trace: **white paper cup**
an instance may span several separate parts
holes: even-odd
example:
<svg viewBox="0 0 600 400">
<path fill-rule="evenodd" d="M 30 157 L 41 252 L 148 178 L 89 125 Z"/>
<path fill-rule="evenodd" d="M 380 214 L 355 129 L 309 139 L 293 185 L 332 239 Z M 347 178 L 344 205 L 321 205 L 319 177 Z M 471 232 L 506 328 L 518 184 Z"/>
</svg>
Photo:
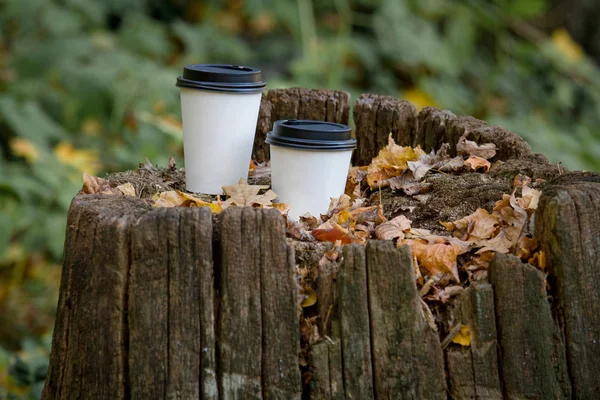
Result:
<svg viewBox="0 0 600 400">
<path fill-rule="evenodd" d="M 236 184 L 241 177 L 247 180 L 262 92 L 265 86 L 260 69 L 239 66 L 216 64 L 195 64 L 185 66 L 183 75 L 177 79 L 177 86 L 180 87 L 184 141 L 184 153 L 187 191 L 209 194 L 222 194 L 222 186 Z"/>
<path fill-rule="evenodd" d="M 320 121 L 300 120 L 284 120 L 275 122 L 272 132 L 268 133 L 266 141 L 270 145 L 272 178 L 272 189 L 278 194 L 278 201 L 290 205 L 289 216 L 295 220 L 307 212 L 315 216 L 327 212 L 331 197 L 340 197 L 344 192 L 352 152 L 356 145 L 356 140 L 352 138 L 350 128 L 346 125 Z"/>
</svg>

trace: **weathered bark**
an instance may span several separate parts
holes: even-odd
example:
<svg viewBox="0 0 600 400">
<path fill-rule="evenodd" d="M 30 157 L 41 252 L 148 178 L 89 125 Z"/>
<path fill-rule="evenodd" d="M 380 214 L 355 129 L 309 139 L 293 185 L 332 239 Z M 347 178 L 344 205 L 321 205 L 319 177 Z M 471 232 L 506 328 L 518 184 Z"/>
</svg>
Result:
<svg viewBox="0 0 600 400">
<path fill-rule="evenodd" d="M 502 390 L 500 382 L 497 352 L 498 343 L 497 336 L 493 292 L 491 285 L 483 282 L 466 289 L 458 300 L 457 307 L 456 323 L 468 326 L 472 335 L 470 344 L 467 348 L 459 345 L 452 345 L 446 349 L 446 362 L 449 378 L 449 390 L 452 398 L 461 399 L 502 399 Z"/>
<path fill-rule="evenodd" d="M 369 165 L 373 157 L 376 157 L 380 149 L 387 145 L 390 134 L 397 144 L 405 146 L 412 145 L 417 128 L 416 109 L 411 103 L 393 97 L 370 94 L 362 94 L 356 102 L 353 111 L 358 146 L 353 155 L 353 165 Z"/>
<path fill-rule="evenodd" d="M 554 312 L 566 337 L 568 363 L 574 398 L 579 399 L 600 398 L 600 376 L 596 365 L 600 357 L 600 259 L 598 252 L 600 245 L 600 174 L 573 174 L 561 177 L 543 191 L 536 216 L 536 234 L 543 252 L 546 256 L 550 275 L 549 279 L 556 292 Z"/>
<path fill-rule="evenodd" d="M 308 388 L 310 400 L 343 400 L 347 398 L 344 394 L 344 386 L 342 372 L 341 345 L 339 339 L 335 340 L 327 340 L 314 345 L 311 350 L 309 362 L 313 374 Z"/>
<path fill-rule="evenodd" d="M 299 339 L 293 252 L 286 244 L 284 222 L 278 211 L 234 207 L 221 213 L 221 247 L 213 242 L 213 216 L 208 208 L 172 208 L 152 209 L 147 201 L 121 196 L 84 195 L 74 198 L 69 214 L 63 278 L 49 371 L 43 394 L 43 399 L 69 399 L 81 397 L 92 399 L 120 398 L 171 399 L 233 399 L 237 398 L 300 399 L 301 383 L 298 361 Z M 217 285 L 221 292 L 215 293 L 214 271 L 219 273 Z"/>
<path fill-rule="evenodd" d="M 403 399 L 446 399 L 446 384 L 442 349 L 437 334 L 423 318 L 422 305 L 416 287 L 411 252 L 408 246 L 397 249 L 391 241 L 370 241 L 366 247 L 369 305 L 374 379 L 375 399 L 396 399 L 401 393 Z"/>
<path fill-rule="evenodd" d="M 418 113 L 418 128 L 412 145 L 415 146 L 419 145 L 428 153 L 432 150 L 437 150 L 444 142 L 449 142 L 449 138 L 446 138 L 446 129 L 449 121 L 457 118 L 454 114 L 447 110 L 440 110 L 433 107 L 425 107 Z"/>
<path fill-rule="evenodd" d="M 357 245 L 349 245 L 344 247 L 343 254 L 344 259 L 338 275 L 339 292 L 338 303 L 338 313 L 340 325 L 341 351 L 343 363 L 343 374 L 345 398 L 360 399 L 368 399 L 373 397 L 373 386 L 369 316 L 367 290 L 367 273 L 364 247 Z"/>
<path fill-rule="evenodd" d="M 260 163 L 267 162 L 270 158 L 270 153 L 269 146 L 265 141 L 267 133 L 271 131 L 273 123 L 272 116 L 272 104 L 263 93 L 261 100 L 260 108 L 258 118 L 255 134 L 253 149 L 252 159 Z"/>
<path fill-rule="evenodd" d="M 253 158 L 259 162 L 264 162 L 270 159 L 269 146 L 265 143 L 266 135 L 272 128 L 274 121 L 288 119 L 306 119 L 349 124 L 350 96 L 347 92 L 332 90 L 297 88 L 288 89 L 272 89 L 263 97 L 255 136 Z"/>
<path fill-rule="evenodd" d="M 554 323 L 546 294 L 544 276 L 531 265 L 522 263 L 517 257 L 497 253 L 489 268 L 491 283 L 493 287 L 499 340 L 501 352 L 500 363 L 505 395 L 508 399 L 569 399 L 571 395 L 571 388 L 567 372 L 564 343 L 557 327 Z"/>
</svg>

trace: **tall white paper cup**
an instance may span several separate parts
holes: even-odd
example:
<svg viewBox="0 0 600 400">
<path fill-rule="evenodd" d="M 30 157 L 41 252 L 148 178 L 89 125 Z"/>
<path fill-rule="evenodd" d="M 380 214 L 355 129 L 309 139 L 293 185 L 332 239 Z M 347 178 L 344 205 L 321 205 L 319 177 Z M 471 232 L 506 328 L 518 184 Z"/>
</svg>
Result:
<svg viewBox="0 0 600 400">
<path fill-rule="evenodd" d="M 356 145 L 356 140 L 351 138 L 350 128 L 345 125 L 318 121 L 296 120 L 276 121 L 272 132 L 267 135 L 267 141 L 270 145 L 272 178 L 272 189 L 278 194 L 278 201 L 288 204 L 290 208 L 288 215 L 295 220 L 306 212 L 316 216 L 327 211 L 331 198 L 341 196 L 344 192 L 352 152 Z"/>
<path fill-rule="evenodd" d="M 184 153 L 187 191 L 209 194 L 221 194 L 223 186 L 236 184 L 240 178 L 247 179 L 261 99 L 261 94 L 265 84 L 262 79 L 260 70 L 240 66 L 196 64 L 185 66 L 183 77 L 178 78 L 177 84 L 180 88 L 184 142 Z"/>
</svg>

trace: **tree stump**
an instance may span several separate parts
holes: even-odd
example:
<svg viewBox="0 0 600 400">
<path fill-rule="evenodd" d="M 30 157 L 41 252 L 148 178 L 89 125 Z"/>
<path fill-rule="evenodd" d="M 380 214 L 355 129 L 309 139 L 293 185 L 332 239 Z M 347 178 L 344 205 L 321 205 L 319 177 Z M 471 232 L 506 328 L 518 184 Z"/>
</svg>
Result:
<svg viewBox="0 0 600 400">
<path fill-rule="evenodd" d="M 396 248 L 393 242 L 372 240 L 365 245 L 345 245 L 341 259 L 321 264 L 320 258 L 332 245 L 286 238 L 286 224 L 277 210 L 230 207 L 216 217 L 206 208 L 152 208 L 150 200 L 116 195 L 77 195 L 69 211 L 61 288 L 44 399 L 312 399 L 444 399 L 448 397 L 464 399 L 600 399 L 600 375 L 593 365 L 600 356 L 600 269 L 598 253 L 600 246 L 600 176 L 596 174 L 567 174 L 546 185 L 534 218 L 536 237 L 545 256 L 548 275 L 510 255 L 497 254 L 490 267 L 488 279 L 468 287 L 453 306 L 454 328 L 469 327 L 471 342 L 465 345 L 451 342 L 453 337 L 424 305 L 416 288 L 413 260 L 408 247 Z M 489 207 L 510 189 L 515 174 L 524 173 L 533 178 L 551 179 L 560 172 L 540 155 L 532 155 L 526 143 L 512 133 L 474 119 L 427 107 L 417 115 L 412 107 L 390 98 L 364 94 L 354 111 L 361 157 L 368 162 L 373 154 L 370 142 L 382 146 L 392 126 L 400 144 L 420 144 L 428 150 L 464 135 L 478 143 L 495 142 L 498 161 L 487 174 L 436 174 L 427 179 L 433 185 L 428 200 L 402 204 L 388 188 L 377 194 L 387 217 L 408 204 L 426 229 L 439 227 L 438 221 L 459 219 L 481 207 Z M 266 132 L 269 118 L 320 118 L 347 119 L 348 96 L 342 92 L 291 89 L 271 92 L 263 100 L 259 128 Z M 308 341 L 300 324 L 298 281 L 303 267 L 310 267 L 315 275 L 317 302 L 311 309 L 321 335 Z M 141 175 L 146 179 L 138 193 L 150 198 L 149 187 L 184 189 L 182 172 L 174 168 L 157 172 L 143 168 Z M 110 185 L 125 183 L 130 173 L 115 176 Z M 377 129 L 362 124 L 369 119 Z"/>
<path fill-rule="evenodd" d="M 600 246 L 600 174 L 573 174 L 560 177 L 542 193 L 536 217 L 536 235 L 547 258 L 550 282 L 555 293 L 554 304 L 554 313 L 566 338 L 567 357 L 574 399 L 600 398 L 600 376 L 596 364 L 600 357 L 600 259 L 598 251 Z"/>
<path fill-rule="evenodd" d="M 347 124 L 349 123 L 350 95 L 345 91 L 297 88 L 273 89 L 262 97 L 254 144 L 253 159 L 260 163 L 268 161 L 270 157 L 270 150 L 269 145 L 265 143 L 266 135 L 272 128 L 274 121 L 285 119 L 308 119 Z"/>
<path fill-rule="evenodd" d="M 356 102 L 354 106 L 353 114 L 356 127 L 355 135 L 358 142 L 358 146 L 353 155 L 352 161 L 353 165 L 361 166 L 370 164 L 372 158 L 376 157 L 380 149 L 387 145 L 390 134 L 397 144 L 405 146 L 412 145 L 417 128 L 416 109 L 412 103 L 389 96 L 369 94 L 362 94 Z"/>
<path fill-rule="evenodd" d="M 214 227 L 212 213 L 206 208 L 172 208 L 152 209 L 147 201 L 128 197 L 93 195 L 80 195 L 74 199 L 69 212 L 64 266 L 49 370 L 43 399 L 106 398 L 130 399 L 236 399 L 241 398 L 300 399 L 301 383 L 298 363 L 299 341 L 296 283 L 294 277 L 293 250 L 286 245 L 284 221 L 278 211 L 247 208 L 233 208 L 224 211 Z"/>
</svg>

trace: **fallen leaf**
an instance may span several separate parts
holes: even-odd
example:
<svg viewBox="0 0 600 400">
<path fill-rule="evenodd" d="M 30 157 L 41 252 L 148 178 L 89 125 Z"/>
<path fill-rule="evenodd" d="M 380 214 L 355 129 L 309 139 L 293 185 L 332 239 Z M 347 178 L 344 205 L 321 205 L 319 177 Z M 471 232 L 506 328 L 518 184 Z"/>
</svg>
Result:
<svg viewBox="0 0 600 400">
<path fill-rule="evenodd" d="M 90 175 L 84 171 L 83 174 L 83 182 L 82 193 L 87 194 L 114 194 L 111 190 L 110 186 L 108 181 L 102 178 Z"/>
<path fill-rule="evenodd" d="M 273 203 L 272 206 L 272 208 L 277 209 L 283 216 L 287 216 L 289 211 L 290 207 L 288 204 L 282 203 Z"/>
<path fill-rule="evenodd" d="M 486 210 L 479 208 L 472 214 L 453 222 L 440 222 L 450 231 L 455 231 L 455 236 L 460 237 L 466 241 L 471 241 L 484 240 L 492 237 L 500 222 L 498 215 L 489 214 Z"/>
<path fill-rule="evenodd" d="M 478 156 L 470 156 L 467 160 L 463 161 L 466 168 L 471 170 L 473 171 L 482 170 L 486 172 L 489 170 L 491 165 L 490 162 Z"/>
<path fill-rule="evenodd" d="M 471 331 L 469 327 L 470 326 L 462 325 L 456 335 L 452 340 L 452 342 L 460 345 L 466 347 L 470 346 L 472 337 Z"/>
<path fill-rule="evenodd" d="M 214 213 L 219 213 L 222 209 L 220 205 L 206 202 L 191 195 L 177 190 L 173 190 L 160 193 L 154 200 L 153 207 L 207 207 Z"/>
<path fill-rule="evenodd" d="M 389 186 L 388 179 L 399 176 L 407 170 L 409 161 L 417 161 L 423 156 L 424 152 L 420 147 L 414 148 L 407 146 L 405 147 L 397 145 L 390 134 L 388 140 L 388 145 L 379 152 L 378 156 L 374 158 L 368 168 L 367 184 L 373 189 L 379 187 L 384 187 Z"/>
<path fill-rule="evenodd" d="M 518 174 L 514 177 L 513 182 L 513 187 L 516 188 L 521 188 L 527 184 L 531 183 L 531 178 L 521 174 Z"/>
<path fill-rule="evenodd" d="M 120 185 L 116 187 L 123 195 L 129 196 L 136 197 L 136 192 L 134 187 L 132 183 L 128 182 L 127 183 Z"/>
<path fill-rule="evenodd" d="M 287 234 L 298 240 L 305 241 L 314 241 L 313 237 L 300 223 L 295 221 L 288 217 L 286 219 L 286 230 Z"/>
<path fill-rule="evenodd" d="M 299 217 L 300 226 L 301 225 L 304 229 L 309 230 L 311 230 L 317 228 L 320 224 L 316 217 L 312 216 L 310 213 L 306 213 Z"/>
<path fill-rule="evenodd" d="M 533 211 L 537 209 L 540 197 L 542 192 L 538 190 L 532 188 L 525 184 L 522 187 L 522 196 L 518 200 L 518 204 L 523 208 L 529 211 Z"/>
<path fill-rule="evenodd" d="M 308 287 L 309 288 L 304 288 L 304 295 L 305 297 L 300 305 L 304 308 L 309 307 L 317 303 L 317 294 L 312 288 Z"/>
<path fill-rule="evenodd" d="M 497 252 L 505 254 L 509 253 L 514 244 L 506 235 L 505 231 L 501 230 L 494 238 L 490 239 L 477 241 L 476 244 L 477 247 L 482 247 L 476 252 L 479 254 L 486 252 Z"/>
<path fill-rule="evenodd" d="M 261 190 L 268 189 L 269 185 L 249 185 L 244 179 L 240 179 L 238 184 L 230 186 L 223 186 L 223 190 L 226 195 L 231 197 L 222 204 L 225 206 L 229 206 L 233 205 L 240 206 L 252 206 L 257 205 L 268 206 L 272 206 L 272 202 L 278 195 L 270 189 L 265 193 L 261 195 L 258 194 Z"/>
<path fill-rule="evenodd" d="M 347 209 L 351 207 L 351 199 L 347 194 L 343 194 L 338 198 L 331 198 L 329 207 L 327 213 L 327 217 L 330 217 L 342 210 Z"/>
<path fill-rule="evenodd" d="M 401 241 L 405 237 L 404 232 L 410 230 L 412 221 L 408 219 L 403 215 L 401 215 L 396 217 L 389 221 L 383 223 L 378 226 L 375 230 L 375 234 L 377 239 L 384 240 L 392 240 L 398 237 Z"/>
<path fill-rule="evenodd" d="M 413 253 L 416 257 L 420 266 L 426 270 L 431 275 L 441 275 L 448 274 L 455 282 L 459 282 L 457 259 L 458 255 L 465 253 L 468 247 L 447 240 L 451 238 L 438 237 L 431 241 L 422 238 L 414 239 L 407 239 L 398 242 L 398 245 L 407 244 L 410 246 Z"/>
<path fill-rule="evenodd" d="M 538 250 L 540 251 L 535 252 L 532 257 L 528 260 L 528 263 L 535 266 L 540 269 L 540 270 L 545 271 L 547 263 L 546 254 L 542 250 Z"/>
<path fill-rule="evenodd" d="M 444 162 L 440 165 L 439 170 L 443 172 L 458 172 L 464 169 L 464 160 L 462 156 L 458 156 Z"/>
<path fill-rule="evenodd" d="M 367 222 L 373 222 L 376 226 L 382 223 L 387 220 L 383 214 L 383 208 L 380 206 L 372 206 L 368 207 L 363 207 L 355 209 L 350 212 L 351 217 L 353 220 L 354 224 L 364 224 Z"/>
<path fill-rule="evenodd" d="M 456 147 L 458 155 L 467 155 L 471 157 L 473 156 L 487 160 L 493 157 L 496 153 L 496 148 L 495 144 L 491 143 L 482 144 L 480 145 L 473 141 L 468 140 L 466 137 L 468 136 L 468 132 L 465 133 L 459 140 Z"/>
<path fill-rule="evenodd" d="M 525 236 L 522 236 L 519 240 L 516 247 L 516 251 L 515 255 L 522 260 L 527 261 L 533 256 L 534 252 L 537 248 L 538 244 L 536 239 Z"/>
<path fill-rule="evenodd" d="M 332 219 L 331 219 L 326 222 L 317 228 L 312 230 L 311 233 L 314 238 L 320 241 L 326 241 L 336 243 L 334 242 L 339 241 L 343 244 L 348 244 L 352 243 L 353 239 L 349 230 L 344 228 Z"/>
<path fill-rule="evenodd" d="M 408 184 L 403 186 L 402 189 L 404 193 L 408 196 L 413 196 L 421 194 L 426 193 L 431 190 L 432 186 L 432 184 L 431 183 L 419 182 L 413 182 L 415 183 Z"/>
<path fill-rule="evenodd" d="M 404 187 L 408 185 L 417 183 L 411 171 L 407 170 L 402 174 L 398 176 L 392 178 L 387 181 L 387 185 L 388 184 L 392 190 L 400 190 Z"/>
</svg>

